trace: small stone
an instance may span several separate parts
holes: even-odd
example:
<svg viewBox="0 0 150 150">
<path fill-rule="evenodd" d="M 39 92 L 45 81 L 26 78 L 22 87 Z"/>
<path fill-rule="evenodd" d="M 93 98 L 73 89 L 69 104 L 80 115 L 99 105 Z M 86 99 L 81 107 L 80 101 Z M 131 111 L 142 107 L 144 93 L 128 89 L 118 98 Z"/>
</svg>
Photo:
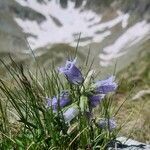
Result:
<svg viewBox="0 0 150 150">
<path fill-rule="evenodd" d="M 107 150 L 150 150 L 150 145 L 148 144 L 143 143 L 130 139 L 125 138 L 127 137 L 119 137 L 115 140 L 121 142 L 122 144 L 119 143 L 118 145 L 116 142 L 115 147 L 109 147 L 109 149 Z"/>
</svg>

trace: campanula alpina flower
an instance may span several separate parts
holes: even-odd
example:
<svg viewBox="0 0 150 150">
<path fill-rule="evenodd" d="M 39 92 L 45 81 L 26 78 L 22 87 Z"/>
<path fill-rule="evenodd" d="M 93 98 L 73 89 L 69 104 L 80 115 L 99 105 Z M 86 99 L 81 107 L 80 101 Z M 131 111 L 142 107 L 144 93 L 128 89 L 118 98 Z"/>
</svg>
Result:
<svg viewBox="0 0 150 150">
<path fill-rule="evenodd" d="M 76 117 L 79 113 L 79 110 L 77 106 L 73 106 L 73 107 L 68 108 L 63 114 L 65 122 L 71 123 L 69 122 Z"/>
<path fill-rule="evenodd" d="M 46 107 L 47 108 L 53 107 L 52 108 L 55 112 L 59 106 L 62 107 L 63 107 L 69 104 L 70 102 L 69 96 L 68 92 L 63 91 L 57 98 L 56 96 L 51 99 L 49 98 L 47 98 L 47 102 Z"/>
<path fill-rule="evenodd" d="M 101 100 L 104 98 L 104 94 L 100 94 L 102 95 L 93 95 L 89 96 L 89 102 L 91 107 L 93 108 L 100 104 Z"/>
<path fill-rule="evenodd" d="M 109 118 L 104 118 L 102 119 L 97 123 L 100 128 L 103 129 L 107 129 L 111 131 L 116 128 L 117 125 L 115 120 L 113 118 L 107 119 Z"/>
<path fill-rule="evenodd" d="M 115 80 L 115 77 L 114 76 L 110 76 L 110 77 L 104 80 L 101 80 L 95 83 L 93 87 L 95 88 L 95 92 L 98 94 L 107 94 L 107 93 L 115 91 L 118 85 L 117 84 L 114 80 Z"/>
<path fill-rule="evenodd" d="M 82 75 L 80 70 L 75 66 L 76 60 L 75 58 L 72 62 L 71 60 L 66 61 L 65 67 L 62 67 L 58 68 L 59 72 L 64 74 L 69 82 L 75 84 L 79 84 L 83 83 L 84 79 Z"/>
</svg>

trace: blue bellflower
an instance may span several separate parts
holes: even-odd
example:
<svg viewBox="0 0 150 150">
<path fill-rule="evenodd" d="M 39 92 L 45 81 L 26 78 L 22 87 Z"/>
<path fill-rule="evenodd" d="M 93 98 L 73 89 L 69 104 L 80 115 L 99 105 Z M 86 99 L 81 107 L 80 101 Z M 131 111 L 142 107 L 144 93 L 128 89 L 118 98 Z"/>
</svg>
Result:
<svg viewBox="0 0 150 150">
<path fill-rule="evenodd" d="M 58 96 L 60 97 L 53 97 L 52 99 L 48 98 L 47 99 L 46 109 L 47 108 L 53 107 L 52 108 L 55 112 L 60 105 L 61 108 L 64 107 L 70 103 L 69 95 L 68 92 L 63 92 Z"/>
<path fill-rule="evenodd" d="M 102 129 L 109 129 L 111 131 L 116 128 L 117 124 L 116 126 L 116 123 L 114 119 L 110 119 L 105 118 L 101 119 L 98 123 L 98 126 Z"/>
<path fill-rule="evenodd" d="M 67 109 L 63 114 L 65 121 L 66 122 L 70 123 L 70 121 L 76 117 L 79 113 L 79 109 L 76 107 L 71 107 Z"/>
<path fill-rule="evenodd" d="M 95 92 L 98 94 L 107 94 L 107 93 L 115 91 L 117 87 L 117 83 L 113 80 L 115 80 L 115 77 L 114 76 L 110 76 L 110 77 L 104 80 L 101 80 L 96 83 L 95 82 L 94 88 L 95 86 Z"/>
<path fill-rule="evenodd" d="M 66 61 L 65 67 L 62 67 L 58 68 L 59 72 L 64 74 L 69 82 L 75 84 L 79 84 L 83 83 L 84 78 L 83 77 L 79 69 L 75 66 L 76 60 L 75 58 L 73 61 L 67 60 L 69 61 Z"/>
<path fill-rule="evenodd" d="M 91 95 L 93 96 L 89 96 L 89 102 L 91 107 L 93 108 L 100 104 L 101 101 L 104 96 L 105 95 Z"/>
</svg>

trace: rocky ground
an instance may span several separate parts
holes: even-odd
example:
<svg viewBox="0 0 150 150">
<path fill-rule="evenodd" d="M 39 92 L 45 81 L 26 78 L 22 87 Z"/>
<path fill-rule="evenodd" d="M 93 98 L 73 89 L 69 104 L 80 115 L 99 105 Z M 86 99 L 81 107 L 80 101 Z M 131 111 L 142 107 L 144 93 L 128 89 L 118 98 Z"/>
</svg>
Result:
<svg viewBox="0 0 150 150">
<path fill-rule="evenodd" d="M 122 129 L 121 134 L 125 135 L 126 136 L 130 136 L 130 138 L 146 143 L 150 143 L 150 132 L 150 103 L 150 71 L 149 73 L 150 67 L 150 62 L 149 60 L 150 56 L 150 52 L 147 48 L 147 50 L 140 53 L 137 60 L 124 70 L 118 75 L 120 79 L 120 85 L 118 91 L 117 98 L 117 102 L 115 99 L 115 103 L 120 106 L 124 101 L 124 104 L 120 110 L 118 115 L 117 115 L 120 125 L 123 121 L 124 122 L 124 126 Z"/>
</svg>

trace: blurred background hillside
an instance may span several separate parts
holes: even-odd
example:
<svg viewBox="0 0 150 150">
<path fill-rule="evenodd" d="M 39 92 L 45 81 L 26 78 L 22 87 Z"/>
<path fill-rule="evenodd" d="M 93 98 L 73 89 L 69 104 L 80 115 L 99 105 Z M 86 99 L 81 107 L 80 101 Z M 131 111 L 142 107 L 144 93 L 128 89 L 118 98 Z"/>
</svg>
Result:
<svg viewBox="0 0 150 150">
<path fill-rule="evenodd" d="M 105 73 L 110 73 L 114 69 L 114 65 L 117 60 L 117 71 L 123 68 L 136 58 L 139 51 L 143 51 L 144 44 L 149 48 L 150 18 L 150 4 L 149 0 L 128 0 L 124 1 L 118 0 L 76 0 L 5 0 L 0 0 L 0 56 L 2 60 L 10 54 L 19 62 L 32 64 L 32 53 L 29 47 L 29 44 L 42 66 L 48 67 L 52 60 L 57 64 L 61 62 L 68 52 L 73 54 L 79 37 L 79 33 L 81 33 L 78 54 L 80 61 L 84 61 L 90 45 L 91 49 L 91 58 L 95 56 L 95 67 L 103 69 Z"/>
</svg>

